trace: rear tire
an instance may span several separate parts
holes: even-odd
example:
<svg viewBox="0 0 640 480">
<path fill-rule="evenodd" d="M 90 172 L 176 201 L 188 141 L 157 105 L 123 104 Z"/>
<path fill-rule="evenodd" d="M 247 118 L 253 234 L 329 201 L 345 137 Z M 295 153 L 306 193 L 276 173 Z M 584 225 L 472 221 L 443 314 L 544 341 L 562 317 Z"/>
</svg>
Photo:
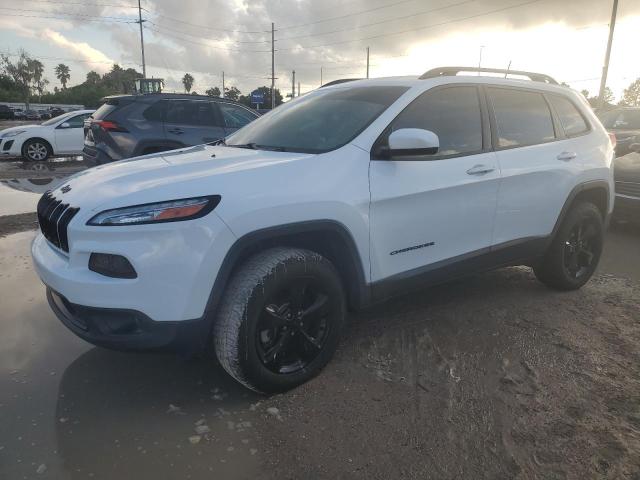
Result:
<svg viewBox="0 0 640 480">
<path fill-rule="evenodd" d="M 30 139 L 25 142 L 22 148 L 22 155 L 25 161 L 34 161 L 36 162 L 45 161 L 51 156 L 51 149 L 49 145 L 44 141 L 39 139 Z"/>
<path fill-rule="evenodd" d="M 604 223 L 600 211 L 593 203 L 583 202 L 573 206 L 566 216 L 543 259 L 534 269 L 535 276 L 544 284 L 555 289 L 565 291 L 578 289 L 588 282 L 596 269 L 601 255 L 604 241 Z"/>
<path fill-rule="evenodd" d="M 282 392 L 306 382 L 320 372 L 332 357 L 338 345 L 340 334 L 346 315 L 346 300 L 341 280 L 335 268 L 326 258 L 309 250 L 278 247 L 259 253 L 248 259 L 234 274 L 225 292 L 213 331 L 214 350 L 221 365 L 235 379 L 252 390 L 264 393 Z"/>
</svg>

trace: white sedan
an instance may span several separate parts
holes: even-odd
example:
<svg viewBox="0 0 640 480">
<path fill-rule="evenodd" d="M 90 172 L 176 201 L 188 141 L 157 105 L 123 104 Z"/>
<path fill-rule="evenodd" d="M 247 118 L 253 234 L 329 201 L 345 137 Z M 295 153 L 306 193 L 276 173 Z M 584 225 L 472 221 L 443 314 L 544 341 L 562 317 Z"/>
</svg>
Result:
<svg viewBox="0 0 640 480">
<path fill-rule="evenodd" d="M 84 120 L 93 113 L 93 110 L 78 110 L 80 111 L 69 112 L 48 120 L 38 125 L 21 125 L 0 131 L 0 157 L 20 157 L 28 161 L 43 161 L 52 156 L 67 155 L 81 155 L 84 145 Z"/>
</svg>

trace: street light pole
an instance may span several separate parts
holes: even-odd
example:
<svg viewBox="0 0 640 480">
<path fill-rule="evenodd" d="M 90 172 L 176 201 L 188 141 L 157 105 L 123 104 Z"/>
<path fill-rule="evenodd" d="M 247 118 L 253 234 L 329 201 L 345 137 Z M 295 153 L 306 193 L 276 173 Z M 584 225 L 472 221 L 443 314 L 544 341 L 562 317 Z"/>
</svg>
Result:
<svg viewBox="0 0 640 480">
<path fill-rule="evenodd" d="M 367 47 L 366 52 L 366 77 L 368 80 L 369 76 L 370 58 L 370 49 L 371 48 Z"/>
<path fill-rule="evenodd" d="M 271 88 L 271 109 L 273 110 L 275 107 L 275 42 L 274 35 L 275 31 L 274 24 L 272 21 L 271 34 L 271 46 L 272 65 Z"/>
<path fill-rule="evenodd" d="M 144 49 L 143 26 L 143 21 L 141 15 L 142 7 L 141 9 L 141 4 L 140 0 L 138 0 L 139 20 L 137 23 L 139 23 L 140 32 L 141 48 L 142 60 L 143 78 L 146 78 L 146 70 L 145 55 Z"/>
<path fill-rule="evenodd" d="M 617 12 L 618 0 L 613 0 L 613 6 L 611 20 L 609 27 L 609 34 L 602 75 L 600 86 L 599 95 L 599 100 L 598 102 L 600 110 L 604 106 L 605 102 L 605 92 L 608 73 L 612 44 L 616 20 Z"/>
</svg>

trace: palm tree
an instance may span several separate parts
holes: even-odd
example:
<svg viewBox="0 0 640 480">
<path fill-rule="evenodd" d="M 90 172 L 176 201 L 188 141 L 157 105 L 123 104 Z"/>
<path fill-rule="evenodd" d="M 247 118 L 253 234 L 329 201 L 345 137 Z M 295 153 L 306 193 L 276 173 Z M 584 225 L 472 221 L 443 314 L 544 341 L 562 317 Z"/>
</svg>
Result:
<svg viewBox="0 0 640 480">
<path fill-rule="evenodd" d="M 194 78 L 191 74 L 187 73 L 186 72 L 182 79 L 182 82 L 184 86 L 186 92 L 188 93 L 190 92 L 194 82 Z"/>
<path fill-rule="evenodd" d="M 67 83 L 70 78 L 70 69 L 67 65 L 60 63 L 55 68 L 55 72 L 56 76 L 62 85 L 63 89 L 67 89 L 66 88 Z"/>
<path fill-rule="evenodd" d="M 28 61 L 28 66 L 31 71 L 32 75 L 33 85 L 33 89 L 38 93 L 40 102 L 45 88 L 49 81 L 43 77 L 44 71 L 44 66 L 39 60 L 33 59 Z"/>
</svg>

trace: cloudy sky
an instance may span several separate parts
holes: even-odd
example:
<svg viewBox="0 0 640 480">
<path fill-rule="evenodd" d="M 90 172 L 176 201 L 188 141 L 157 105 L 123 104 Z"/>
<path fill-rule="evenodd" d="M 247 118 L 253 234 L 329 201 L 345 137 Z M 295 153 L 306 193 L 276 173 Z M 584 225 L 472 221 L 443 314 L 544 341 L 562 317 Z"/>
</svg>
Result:
<svg viewBox="0 0 640 480">
<path fill-rule="evenodd" d="M 366 47 L 370 47 L 371 77 L 419 74 L 430 68 L 445 65 L 477 65 L 482 50 L 482 66 L 518 69 L 545 72 L 578 89 L 597 91 L 605 51 L 612 0 L 142 0 L 147 74 L 164 78 L 170 90 L 181 90 L 180 77 L 188 71 L 195 77 L 194 90 L 202 93 L 211 86 L 221 86 L 221 73 L 225 72 L 226 86 L 235 85 L 245 93 L 260 85 L 268 85 L 271 68 L 271 21 L 276 24 L 276 86 L 288 93 L 291 88 L 291 71 L 295 70 L 303 92 L 319 86 L 322 72 L 324 82 L 343 77 L 361 77 L 365 75 Z M 140 38 L 136 0 L 0 0 L 0 51 L 14 55 L 21 47 L 45 63 L 49 80 L 56 85 L 53 67 L 62 61 L 71 67 L 71 84 L 82 82 L 88 70 L 107 71 L 113 62 L 140 69 Z M 621 0 L 608 83 L 618 99 L 624 87 L 640 75 L 640 0 Z"/>
</svg>

